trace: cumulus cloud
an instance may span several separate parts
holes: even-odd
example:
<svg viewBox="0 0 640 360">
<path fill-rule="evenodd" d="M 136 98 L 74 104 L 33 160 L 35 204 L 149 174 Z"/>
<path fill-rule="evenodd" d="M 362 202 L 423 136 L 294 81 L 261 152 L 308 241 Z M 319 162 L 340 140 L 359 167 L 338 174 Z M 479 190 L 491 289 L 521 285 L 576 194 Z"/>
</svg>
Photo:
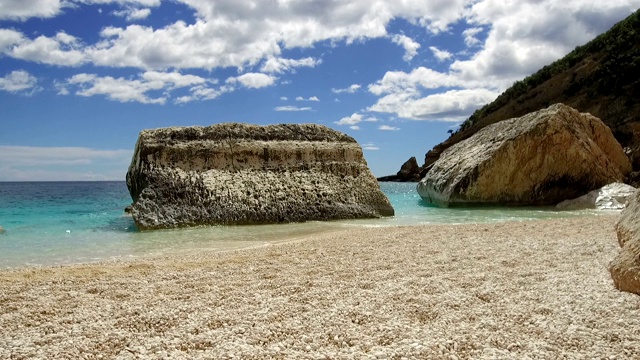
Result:
<svg viewBox="0 0 640 360">
<path fill-rule="evenodd" d="M 420 45 L 405 35 L 388 35 L 387 26 L 392 19 L 402 18 L 436 33 L 446 29 L 464 13 L 467 0 L 439 1 L 407 1 L 400 3 L 382 0 L 359 0 L 347 2 L 254 2 L 239 0 L 210 1 L 196 0 L 178 0 L 195 11 L 197 20 L 190 24 L 180 21 L 159 28 L 137 25 L 122 27 L 105 27 L 100 34 L 101 38 L 97 43 L 84 45 L 78 54 L 67 51 L 73 61 L 43 61 L 41 56 L 10 51 L 6 56 L 58 65 L 76 65 L 87 61 L 99 66 L 139 68 L 153 70 L 199 68 L 208 70 L 227 67 L 242 69 L 262 64 L 260 71 L 264 73 L 278 73 L 291 72 L 300 67 L 316 67 L 322 60 L 309 57 L 298 59 L 283 58 L 281 54 L 284 49 L 307 48 L 324 41 L 349 43 L 376 38 L 389 38 L 405 48 L 405 59 L 412 59 Z M 119 4 L 124 8 L 114 13 L 132 20 L 141 19 L 149 15 L 151 7 L 159 6 L 159 0 L 96 0 L 40 1 L 42 6 L 26 6 L 16 0 L 0 0 L 11 5 L 7 17 L 55 16 L 65 4 Z M 39 47 L 55 48 L 61 42 L 51 42 L 51 38 L 33 39 L 23 38 L 24 43 L 38 43 Z M 50 44 L 40 44 L 46 40 Z"/>
<path fill-rule="evenodd" d="M 347 117 L 343 117 L 343 118 L 339 120 L 334 122 L 335 124 L 340 125 L 350 125 L 350 128 L 354 129 L 355 126 L 359 129 L 359 127 L 355 125 L 362 122 L 376 122 L 379 120 L 378 119 L 372 116 L 366 117 L 363 115 L 359 113 L 353 113 L 353 114 Z"/>
<path fill-rule="evenodd" d="M 356 113 L 355 113 L 348 117 L 345 117 L 335 122 L 338 125 L 355 125 L 363 121 L 363 115 Z"/>
<path fill-rule="evenodd" d="M 127 8 L 120 10 L 112 12 L 112 14 L 116 16 L 123 17 L 128 21 L 133 21 L 145 19 L 151 14 L 151 9 L 147 8 L 143 8 L 127 7 Z"/>
<path fill-rule="evenodd" d="M 59 0 L 32 0 L 28 1 L 20 0 L 0 0 L 0 20 L 25 20 L 32 17 L 45 18 L 53 17 L 59 14 L 64 5 L 63 1 Z"/>
<path fill-rule="evenodd" d="M 274 108 L 275 111 L 282 112 L 291 112 L 306 111 L 310 111 L 313 109 L 310 107 L 305 107 L 287 106 L 281 106 Z"/>
<path fill-rule="evenodd" d="M 481 42 L 480 41 L 477 37 L 478 34 L 483 31 L 483 28 L 479 27 L 473 27 L 465 30 L 462 33 L 464 40 L 466 46 L 471 47 L 479 44 Z"/>
<path fill-rule="evenodd" d="M 0 77 L 0 90 L 9 92 L 14 93 L 23 92 L 27 90 L 33 89 L 36 87 L 37 81 L 36 77 L 32 75 L 26 71 L 22 70 L 16 70 L 8 74 L 4 77 Z"/>
<path fill-rule="evenodd" d="M 434 46 L 430 46 L 429 48 L 438 61 L 442 61 L 450 59 L 453 55 L 453 54 L 445 50 L 441 50 Z"/>
<path fill-rule="evenodd" d="M 362 85 L 358 84 L 353 84 L 349 86 L 350 87 L 340 89 L 332 88 L 331 90 L 332 92 L 337 94 L 344 93 L 354 93 L 360 89 Z"/>
<path fill-rule="evenodd" d="M 381 125 L 377 128 L 380 130 L 385 131 L 396 131 L 400 130 L 400 128 L 387 125 Z"/>
<path fill-rule="evenodd" d="M 29 34 L 10 29 L 0 29 L 0 56 L 58 66 L 78 66 L 88 64 L 107 67 L 126 67 L 159 72 L 235 68 L 243 75 L 229 78 L 224 86 L 214 87 L 210 82 L 186 85 L 176 101 L 180 103 L 217 97 L 238 87 L 263 88 L 276 84 L 279 74 L 293 73 L 300 68 L 313 68 L 322 63 L 321 57 L 307 57 L 302 51 L 322 43 L 338 45 L 383 38 L 404 48 L 404 60 L 409 61 L 415 57 L 422 45 L 404 34 L 389 34 L 389 23 L 398 19 L 423 28 L 430 35 L 455 31 L 466 44 L 465 57 L 453 61 L 447 69 L 437 71 L 424 66 L 405 71 L 389 71 L 381 79 L 368 86 L 369 92 L 379 97 L 369 110 L 388 112 L 414 119 L 451 119 L 468 116 L 478 106 L 512 84 L 596 36 L 640 6 L 640 0 L 525 0 L 514 2 L 489 0 L 407 1 L 372 0 L 334 1 L 328 2 L 308 1 L 175 0 L 193 10 L 195 21 L 177 21 L 158 27 L 131 24 L 125 27 L 110 26 L 102 29 L 97 42 L 88 44 L 82 39 L 63 32 L 55 34 Z M 132 19 L 147 16 L 149 9 L 159 6 L 161 0 L 0 0 L 0 19 L 22 20 L 32 17 L 52 17 L 72 6 L 108 4 L 119 6 L 118 14 Z M 140 78 L 97 77 L 89 82 L 73 84 L 78 94 L 87 96 L 102 94 L 117 101 L 165 102 L 171 99 L 171 84 Z M 431 45 L 430 49 L 439 60 L 453 60 L 452 53 Z M 331 89 L 335 93 L 352 93 L 361 89 L 358 83 L 344 89 Z M 447 108 L 432 105 L 436 91 Z M 283 52 L 290 51 L 303 54 L 294 59 L 284 57 Z M 452 28 L 452 24 L 468 25 L 466 29 Z M 421 111 L 416 104 L 429 105 Z M 61 94 L 69 90 L 61 85 Z"/>
<path fill-rule="evenodd" d="M 448 121 L 458 122 L 469 116 L 476 109 L 494 100 L 500 93 L 480 88 L 478 89 L 451 90 L 441 93 L 436 93 L 422 97 L 408 91 L 389 94 L 379 99 L 376 104 L 368 108 L 369 111 L 391 113 L 403 118 L 415 120 L 425 120 Z"/>
<path fill-rule="evenodd" d="M 380 80 L 368 86 L 370 93 L 380 96 L 376 103 L 366 110 L 390 113 L 409 119 L 426 120 L 460 121 L 472 114 L 475 109 L 491 101 L 514 82 L 527 76 L 569 52 L 576 46 L 585 43 L 629 14 L 640 5 L 639 0 L 617 0 L 606 2 L 575 0 L 558 1 L 548 0 L 528 0 L 517 2 L 505 2 L 485 0 L 471 3 L 463 19 L 472 26 L 461 32 L 469 51 L 480 46 L 480 49 L 467 58 L 453 61 L 447 71 L 438 71 L 425 67 L 418 67 L 409 72 L 389 71 Z M 442 60 L 450 58 L 451 54 L 433 46 L 431 50 L 437 58 Z M 482 45 L 477 36 L 485 29 L 489 29 Z"/>
<path fill-rule="evenodd" d="M 191 87 L 191 100 L 184 96 L 175 101 L 181 103 L 199 99 L 209 99 L 217 97 L 212 94 L 204 84 L 214 82 L 194 75 L 184 75 L 176 72 L 168 73 L 150 71 L 139 75 L 137 79 L 117 78 L 84 73 L 74 75 L 58 86 L 61 94 L 68 94 L 70 88 L 75 90 L 76 95 L 88 97 L 102 94 L 111 100 L 122 102 L 139 102 L 145 104 L 164 104 L 170 97 L 170 91 L 178 88 Z M 150 93 L 158 94 L 152 96 Z"/>
<path fill-rule="evenodd" d="M 14 30 L 4 29 L 0 29 L 0 54 L 12 57 L 18 59 L 42 63 L 51 65 L 72 66 L 77 66 L 83 64 L 86 60 L 79 40 L 75 37 L 60 31 L 53 37 L 39 36 L 34 39 L 29 39 L 19 32 Z"/>
<path fill-rule="evenodd" d="M 267 73 L 278 73 L 291 72 L 300 67 L 308 67 L 312 68 L 320 64 L 323 61 L 309 57 L 297 60 L 295 59 L 287 59 L 283 58 L 269 57 L 264 63 L 261 68 L 261 71 Z"/>
<path fill-rule="evenodd" d="M 310 98 L 306 98 L 299 96 L 294 99 L 297 101 L 309 101 L 318 102 L 320 101 L 318 97 L 314 96 L 308 97 Z"/>
<path fill-rule="evenodd" d="M 238 83 L 247 88 L 257 89 L 270 86 L 274 84 L 277 78 L 273 76 L 265 74 L 259 73 L 248 73 L 235 77 L 228 78 L 226 82 L 230 84 L 234 84 Z"/>
<path fill-rule="evenodd" d="M 404 35 L 400 34 L 396 34 L 391 37 L 392 41 L 397 44 L 401 46 L 405 49 L 405 54 L 402 58 L 406 61 L 410 61 L 417 55 L 417 51 L 421 45 L 410 38 Z"/>
<path fill-rule="evenodd" d="M 0 20 L 14 20 L 23 21 L 32 18 L 49 18 L 57 16 L 62 12 L 64 8 L 74 7 L 80 4 L 85 4 L 89 5 L 96 4 L 108 4 L 112 3 L 122 5 L 132 4 L 132 5 L 148 7 L 155 7 L 160 5 L 160 0 L 0 0 Z"/>
</svg>

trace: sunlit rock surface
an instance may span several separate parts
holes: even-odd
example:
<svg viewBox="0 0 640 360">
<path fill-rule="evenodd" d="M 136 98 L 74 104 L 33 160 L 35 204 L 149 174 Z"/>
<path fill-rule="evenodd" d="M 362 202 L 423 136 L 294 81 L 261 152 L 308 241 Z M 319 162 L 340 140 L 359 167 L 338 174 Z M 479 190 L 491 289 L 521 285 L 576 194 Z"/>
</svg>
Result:
<svg viewBox="0 0 640 360">
<path fill-rule="evenodd" d="M 600 119 L 562 104 L 556 104 L 547 108 L 524 116 L 499 122 L 484 128 L 471 137 L 445 150 L 417 187 L 420 196 L 427 202 L 442 206 L 488 204 L 511 205 L 550 205 L 579 196 L 610 183 L 622 181 L 632 169 L 629 160 L 607 126 Z"/>
<path fill-rule="evenodd" d="M 132 215 L 139 228 L 146 229 L 201 225 L 275 223 L 356 218 L 370 218 L 393 215 L 394 211 L 368 167 L 359 144 L 351 137 L 323 126 L 314 124 L 300 125 L 289 124 L 264 126 L 231 123 L 203 127 L 175 127 L 141 131 L 127 176 L 127 184 L 133 200 Z"/>
</svg>

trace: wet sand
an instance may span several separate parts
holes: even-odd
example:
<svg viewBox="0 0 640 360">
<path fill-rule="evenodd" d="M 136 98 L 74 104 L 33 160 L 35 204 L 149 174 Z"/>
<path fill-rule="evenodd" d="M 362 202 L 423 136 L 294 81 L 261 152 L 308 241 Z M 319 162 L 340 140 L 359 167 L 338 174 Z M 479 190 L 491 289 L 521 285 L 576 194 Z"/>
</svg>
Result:
<svg viewBox="0 0 640 360">
<path fill-rule="evenodd" d="M 614 230 L 615 216 L 595 216 L 577 218 L 470 225 L 438 225 L 342 229 L 295 239 L 280 244 L 225 252 L 208 252 L 95 264 L 0 271 L 0 359 L 54 358 L 121 359 L 159 358 L 244 359 L 461 359 L 640 358 L 640 296 L 615 291 L 606 266 L 619 250 Z"/>
</svg>

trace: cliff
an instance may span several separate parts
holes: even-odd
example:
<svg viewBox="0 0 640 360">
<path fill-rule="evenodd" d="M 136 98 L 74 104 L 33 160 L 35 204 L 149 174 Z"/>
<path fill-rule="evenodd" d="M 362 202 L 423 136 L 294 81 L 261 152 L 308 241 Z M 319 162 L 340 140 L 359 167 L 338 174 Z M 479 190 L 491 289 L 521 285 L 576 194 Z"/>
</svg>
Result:
<svg viewBox="0 0 640 360">
<path fill-rule="evenodd" d="M 531 76 L 515 83 L 494 101 L 478 110 L 447 140 L 437 145 L 426 154 L 423 169 L 434 163 L 445 149 L 471 136 L 488 125 L 507 119 L 518 117 L 545 108 L 554 103 L 563 103 L 580 111 L 589 113 L 599 118 L 610 127 L 615 137 L 626 150 L 631 160 L 635 171 L 640 170 L 640 11 L 633 14 L 587 44 L 578 47 L 563 58 L 543 68 Z"/>
<path fill-rule="evenodd" d="M 127 184 L 133 201 L 132 216 L 140 229 L 222 224 L 251 224 L 376 217 L 393 215 L 393 209 L 369 169 L 359 144 L 349 136 L 320 125 L 281 125 L 261 126 L 245 124 L 229 123 L 203 127 L 176 127 L 142 131 L 139 136 L 132 161 L 127 174 Z"/>
</svg>

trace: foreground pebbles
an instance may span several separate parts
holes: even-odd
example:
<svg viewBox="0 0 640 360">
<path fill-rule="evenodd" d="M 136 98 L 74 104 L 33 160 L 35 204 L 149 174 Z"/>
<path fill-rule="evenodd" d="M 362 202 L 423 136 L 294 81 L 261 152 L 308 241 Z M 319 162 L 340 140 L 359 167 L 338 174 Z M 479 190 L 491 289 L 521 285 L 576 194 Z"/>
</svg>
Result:
<svg viewBox="0 0 640 360">
<path fill-rule="evenodd" d="M 280 245 L 222 253 L 207 253 L 125 262 L 33 269 L 4 270 L 0 275 L 0 359 L 62 358 L 115 359 L 199 358 L 204 359 L 528 359 L 569 359 L 580 358 L 623 359 L 640 357 L 640 297 L 614 290 L 606 265 L 618 251 L 612 216 L 565 219 L 476 225 L 438 225 L 390 228 L 358 228 L 331 232 Z"/>
</svg>

